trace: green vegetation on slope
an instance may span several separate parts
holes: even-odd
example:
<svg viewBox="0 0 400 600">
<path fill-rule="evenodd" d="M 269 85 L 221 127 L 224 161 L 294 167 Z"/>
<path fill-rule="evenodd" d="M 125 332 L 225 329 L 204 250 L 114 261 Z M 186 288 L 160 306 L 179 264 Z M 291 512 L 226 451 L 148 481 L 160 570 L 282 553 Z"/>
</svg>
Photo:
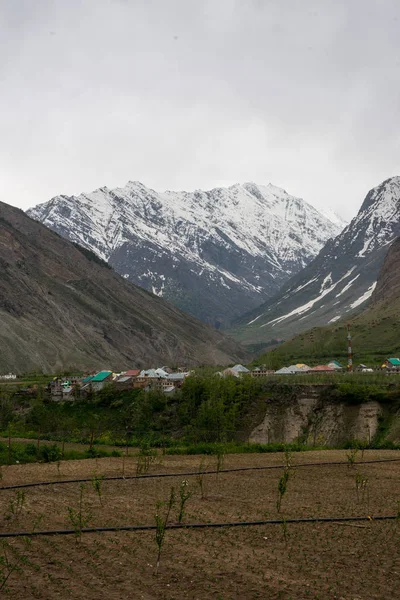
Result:
<svg viewBox="0 0 400 600">
<path fill-rule="evenodd" d="M 353 360 L 354 364 L 362 363 L 371 366 L 380 366 L 386 358 L 400 355 L 400 298 L 389 301 L 382 302 L 365 310 L 351 320 L 351 328 L 353 347 Z M 257 360 L 257 364 L 266 364 L 271 368 L 278 368 L 282 366 L 300 362 L 315 364 L 323 364 L 331 360 L 336 359 L 346 365 L 347 359 L 347 337 L 346 322 L 342 321 L 329 327 L 317 328 L 301 333 L 272 351 L 262 354 Z"/>
<path fill-rule="evenodd" d="M 188 378 L 180 391 L 171 397 L 157 391 L 146 392 L 142 390 L 116 391 L 111 385 L 96 393 L 75 402 L 51 402 L 40 388 L 35 398 L 30 398 L 6 385 L 0 395 L 0 427 L 5 435 L 9 426 L 14 435 L 25 436 L 35 436 L 39 430 L 42 435 L 51 436 L 55 439 L 68 439 L 72 441 L 87 439 L 93 434 L 104 443 L 114 443 L 122 440 L 145 437 L 150 435 L 154 438 L 179 437 L 184 436 L 186 440 L 211 442 L 233 439 L 241 428 L 243 414 L 248 407 L 265 393 L 265 382 L 248 377 L 240 379 L 206 376 Z"/>
<path fill-rule="evenodd" d="M 355 364 L 364 363 L 373 366 L 380 366 L 386 358 L 400 355 L 400 237 L 391 245 L 387 254 L 368 308 L 355 315 L 349 315 L 346 319 L 329 326 L 321 328 L 315 328 L 299 334 L 269 354 L 265 353 L 259 358 L 259 363 L 266 363 L 273 368 L 298 362 L 324 363 L 335 358 L 346 362 L 347 354 L 347 333 L 346 328 L 347 320 L 351 321 L 354 360 Z"/>
<path fill-rule="evenodd" d="M 141 390 L 117 391 L 111 386 L 75 402 L 50 402 L 43 390 L 39 389 L 35 397 L 29 397 L 9 387 L 0 390 L 0 434 L 4 437 L 27 438 L 112 445 L 140 445 L 145 439 L 153 445 L 175 447 L 193 447 L 199 444 L 232 443 L 241 444 L 248 441 L 250 433 L 264 419 L 267 403 L 285 406 L 309 390 L 316 391 L 324 402 L 356 404 L 374 400 L 386 405 L 390 414 L 396 411 L 400 404 L 400 379 L 373 373 L 369 374 L 338 374 L 318 377 L 318 381 L 310 376 L 259 378 L 244 377 L 240 379 L 204 376 L 188 378 L 181 389 L 172 397 L 156 391 L 148 392 Z"/>
</svg>

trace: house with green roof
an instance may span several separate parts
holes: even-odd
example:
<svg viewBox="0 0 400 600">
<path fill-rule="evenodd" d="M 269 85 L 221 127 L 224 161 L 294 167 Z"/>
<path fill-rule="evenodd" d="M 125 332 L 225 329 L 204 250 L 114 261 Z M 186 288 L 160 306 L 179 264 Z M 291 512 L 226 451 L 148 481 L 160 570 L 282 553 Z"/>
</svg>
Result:
<svg viewBox="0 0 400 600">
<path fill-rule="evenodd" d="M 383 366 L 383 368 L 400 370 L 400 359 L 398 358 L 388 358 L 385 362 Z"/>
<path fill-rule="evenodd" d="M 336 360 L 332 360 L 332 361 L 328 363 L 328 366 L 336 370 L 341 370 L 343 369 L 343 365 Z"/>
<path fill-rule="evenodd" d="M 103 382 L 107 380 L 112 379 L 112 371 L 101 371 L 97 373 L 97 374 L 93 376 L 91 381 L 94 382 Z"/>
<path fill-rule="evenodd" d="M 93 376 L 89 383 L 94 391 L 98 391 L 102 389 L 106 384 L 111 382 L 113 379 L 113 372 L 104 370 L 99 372 Z"/>
</svg>

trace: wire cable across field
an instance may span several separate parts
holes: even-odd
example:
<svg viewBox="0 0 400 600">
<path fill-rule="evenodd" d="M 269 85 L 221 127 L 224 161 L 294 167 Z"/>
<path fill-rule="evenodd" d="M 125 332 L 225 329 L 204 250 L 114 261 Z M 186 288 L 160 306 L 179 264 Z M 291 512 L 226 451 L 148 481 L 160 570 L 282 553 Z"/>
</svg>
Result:
<svg viewBox="0 0 400 600">
<path fill-rule="evenodd" d="M 166 529 L 172 530 L 177 529 L 194 529 L 242 527 L 272 525 L 295 524 L 355 522 L 364 521 L 372 522 L 376 521 L 399 520 L 399 515 L 389 515 L 385 516 L 379 515 L 378 516 L 338 517 L 321 517 L 277 519 L 255 521 L 208 523 L 170 524 L 166 524 Z M 91 528 L 54 530 L 15 532 L 0 532 L 0 538 L 22 537 L 43 536 L 86 534 L 92 533 L 129 531 L 133 532 L 144 531 L 153 531 L 157 529 L 157 525 L 136 525 L 132 526 L 96 527 Z"/>
<path fill-rule="evenodd" d="M 141 479 L 178 477 L 187 477 L 191 476 L 219 474 L 237 472 L 263 470 L 282 469 L 284 465 L 272 465 L 248 467 L 240 467 L 228 469 L 201 471 L 195 471 L 172 473 L 157 473 L 132 475 L 110 476 L 104 476 L 102 481 L 111 481 Z M 54 480 L 30 483 L 9 485 L 0 487 L 0 491 L 43 486 L 58 485 L 62 485 L 74 483 L 83 483 L 92 481 L 92 476 L 78 479 Z M 348 461 L 336 461 L 332 462 L 306 463 L 292 464 L 293 468 L 315 467 L 326 466 L 349 466 Z M 375 464 L 395 462 L 400 462 L 400 458 L 394 458 L 392 459 L 381 459 L 369 460 L 354 463 L 352 466 L 359 466 L 369 464 Z"/>
</svg>

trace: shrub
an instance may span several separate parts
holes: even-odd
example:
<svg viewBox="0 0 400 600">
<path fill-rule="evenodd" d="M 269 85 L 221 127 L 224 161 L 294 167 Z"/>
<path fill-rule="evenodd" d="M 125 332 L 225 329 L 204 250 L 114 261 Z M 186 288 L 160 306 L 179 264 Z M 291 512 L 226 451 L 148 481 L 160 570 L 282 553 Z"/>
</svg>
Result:
<svg viewBox="0 0 400 600">
<path fill-rule="evenodd" d="M 60 447 L 56 444 L 50 445 L 45 445 L 41 447 L 40 452 L 40 457 L 43 461 L 47 463 L 54 462 L 61 460 L 62 456 L 62 451 Z"/>
<path fill-rule="evenodd" d="M 37 447 L 35 444 L 31 443 L 25 445 L 25 453 L 29 456 L 37 456 Z"/>
<path fill-rule="evenodd" d="M 90 447 L 89 449 L 85 451 L 86 456 L 89 458 L 95 458 L 99 456 L 99 454 L 96 448 L 94 447 Z"/>
</svg>

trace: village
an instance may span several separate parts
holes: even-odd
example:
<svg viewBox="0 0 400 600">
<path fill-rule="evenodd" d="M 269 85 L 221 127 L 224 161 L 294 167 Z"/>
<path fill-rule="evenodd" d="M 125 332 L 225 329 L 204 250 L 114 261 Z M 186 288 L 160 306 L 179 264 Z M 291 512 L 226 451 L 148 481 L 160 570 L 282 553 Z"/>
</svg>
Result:
<svg viewBox="0 0 400 600">
<path fill-rule="evenodd" d="M 111 386 L 118 391 L 127 391 L 141 388 L 145 391 L 155 390 L 167 395 L 173 395 L 183 384 L 187 377 L 196 375 L 196 369 L 189 370 L 182 367 L 174 370 L 166 366 L 144 370 L 135 369 L 119 372 L 115 372 L 107 369 L 82 375 L 68 376 L 55 376 L 47 383 L 46 390 L 54 401 L 67 400 L 73 400 L 86 397 L 101 390 L 106 386 Z M 264 365 L 248 368 L 240 363 L 213 374 L 217 377 L 251 377 L 255 378 L 288 375 L 296 376 L 309 375 L 345 373 L 350 371 L 348 365 L 344 366 L 335 359 L 326 364 L 311 367 L 303 363 L 297 363 L 274 370 L 269 369 Z M 364 364 L 357 365 L 350 370 L 361 373 L 379 372 L 388 374 L 400 374 L 400 358 L 387 358 L 378 369 L 371 368 Z M 14 373 L 0 375 L 0 382 L 18 382 L 18 376 Z"/>
</svg>

